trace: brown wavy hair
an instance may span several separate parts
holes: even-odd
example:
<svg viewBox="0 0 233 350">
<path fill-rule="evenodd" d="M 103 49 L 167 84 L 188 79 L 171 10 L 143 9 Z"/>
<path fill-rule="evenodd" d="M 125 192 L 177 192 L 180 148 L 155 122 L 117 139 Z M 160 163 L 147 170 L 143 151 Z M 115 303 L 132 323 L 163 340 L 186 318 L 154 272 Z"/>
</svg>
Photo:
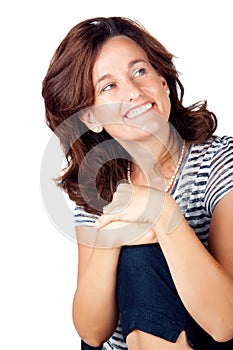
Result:
<svg viewBox="0 0 233 350">
<path fill-rule="evenodd" d="M 47 125 L 55 132 L 59 139 L 67 160 L 67 166 L 61 176 L 56 180 L 58 185 L 69 194 L 70 199 L 90 213 L 97 213 L 102 211 L 103 206 L 110 201 L 118 183 L 126 178 L 128 160 L 130 157 L 122 147 L 104 130 L 100 133 L 94 133 L 85 126 L 80 119 L 80 114 L 88 107 L 92 106 L 94 101 L 94 90 L 92 78 L 93 66 L 100 50 L 105 42 L 114 36 L 123 35 L 129 37 L 144 49 L 152 66 L 165 78 L 170 90 L 171 112 L 169 120 L 177 130 L 183 139 L 194 142 L 201 142 L 206 140 L 216 131 L 217 123 L 215 115 L 207 109 L 207 101 L 198 102 L 188 107 L 184 107 L 182 103 L 185 89 L 179 79 L 179 75 L 173 62 L 174 55 L 172 54 L 137 21 L 122 17 L 98 17 L 83 21 L 72 28 L 57 48 L 51 61 L 46 75 L 43 81 L 42 94 L 44 99 Z"/>
</svg>

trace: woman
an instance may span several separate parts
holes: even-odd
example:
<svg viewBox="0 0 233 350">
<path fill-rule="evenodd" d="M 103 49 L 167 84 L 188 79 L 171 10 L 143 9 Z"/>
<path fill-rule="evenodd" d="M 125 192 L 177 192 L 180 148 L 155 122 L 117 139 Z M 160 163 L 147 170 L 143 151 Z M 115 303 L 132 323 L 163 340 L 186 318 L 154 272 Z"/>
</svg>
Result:
<svg viewBox="0 0 233 350">
<path fill-rule="evenodd" d="M 48 125 L 58 136 L 67 158 L 68 164 L 58 183 L 77 205 L 75 216 L 78 242 L 78 282 L 73 304 L 73 316 L 75 327 L 83 341 L 83 348 L 100 347 L 106 349 L 125 348 L 134 349 L 199 349 L 232 347 L 233 327 L 233 238 L 232 234 L 233 218 L 233 137 L 213 137 L 217 124 L 215 115 L 208 110 L 205 101 L 185 108 L 182 103 L 184 90 L 173 62 L 173 56 L 139 24 L 127 18 L 111 17 L 90 19 L 80 23 L 71 30 L 61 43 L 55 53 L 43 83 L 43 94 Z"/>
</svg>

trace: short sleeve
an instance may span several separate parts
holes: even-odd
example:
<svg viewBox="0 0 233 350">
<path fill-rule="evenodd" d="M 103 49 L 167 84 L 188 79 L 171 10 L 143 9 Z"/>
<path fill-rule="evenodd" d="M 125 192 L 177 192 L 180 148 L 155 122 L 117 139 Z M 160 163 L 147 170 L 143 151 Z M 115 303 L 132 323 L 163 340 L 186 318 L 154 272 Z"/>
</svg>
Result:
<svg viewBox="0 0 233 350">
<path fill-rule="evenodd" d="M 233 189 L 233 137 L 223 136 L 222 138 L 218 138 L 212 145 L 214 149 L 213 156 L 210 166 L 209 178 L 207 182 L 205 197 L 207 211 L 211 217 L 212 216 L 214 209 L 221 198 L 222 198 Z"/>
<path fill-rule="evenodd" d="M 83 207 L 79 206 L 76 206 L 74 212 L 74 225 L 77 226 L 87 226 L 92 227 L 97 219 L 99 218 L 99 216 L 86 212 Z"/>
</svg>

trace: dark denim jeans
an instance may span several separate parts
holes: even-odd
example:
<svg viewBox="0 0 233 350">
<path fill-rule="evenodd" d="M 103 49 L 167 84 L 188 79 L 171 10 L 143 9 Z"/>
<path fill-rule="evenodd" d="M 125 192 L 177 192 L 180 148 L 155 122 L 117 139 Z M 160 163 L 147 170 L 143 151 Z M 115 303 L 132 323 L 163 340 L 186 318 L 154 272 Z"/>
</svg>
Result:
<svg viewBox="0 0 233 350">
<path fill-rule="evenodd" d="M 159 244 L 150 244 L 146 245 L 123 247 L 120 256 L 118 268 L 117 295 L 121 323 L 123 335 L 125 339 L 132 330 L 137 329 L 165 339 L 175 343 L 180 333 L 185 330 L 189 344 L 194 349 L 198 349 L 198 343 L 200 328 L 186 310 L 178 294 L 170 273 L 168 266 Z"/>
<path fill-rule="evenodd" d="M 199 327 L 186 310 L 177 292 L 164 256 L 158 243 L 151 245 L 147 245 L 123 247 L 120 255 L 118 267 L 117 290 L 117 299 L 120 315 L 120 319 L 124 339 L 133 329 L 138 329 L 153 334 L 169 341 L 175 342 L 181 331 L 185 330 L 189 344 L 194 350 L 233 350 L 233 340 L 225 343 L 217 343 Z M 92 347 L 86 344 L 82 341 L 82 350 L 99 350 L 103 347 Z"/>
<path fill-rule="evenodd" d="M 93 347 L 87 344 L 82 340 L 81 341 L 81 350 L 102 350 L 102 346 L 98 347 Z"/>
</svg>

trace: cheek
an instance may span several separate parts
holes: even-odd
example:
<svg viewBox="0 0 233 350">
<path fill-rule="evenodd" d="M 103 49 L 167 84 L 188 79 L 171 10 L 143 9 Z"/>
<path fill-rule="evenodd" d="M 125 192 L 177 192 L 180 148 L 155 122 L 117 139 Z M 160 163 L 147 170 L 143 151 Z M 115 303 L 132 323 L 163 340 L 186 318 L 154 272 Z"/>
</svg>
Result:
<svg viewBox="0 0 233 350">
<path fill-rule="evenodd" d="M 167 93 L 167 89 L 162 88 L 162 90 L 160 90 L 158 97 L 158 102 L 157 100 L 158 106 L 158 107 L 160 111 L 164 118 L 168 120 L 170 115 L 171 109 L 171 104 L 169 96 Z"/>
<path fill-rule="evenodd" d="M 171 105 L 169 97 L 167 96 L 165 101 L 164 104 L 164 115 L 167 120 L 169 119 L 171 110 Z"/>
<path fill-rule="evenodd" d="M 109 124 L 105 124 L 104 127 L 104 128 L 108 134 L 114 138 L 120 138 L 120 135 L 123 133 L 118 129 L 120 128 L 118 128 L 112 124 L 113 125 Z"/>
<path fill-rule="evenodd" d="M 154 98 L 158 106 L 160 113 L 167 119 L 169 118 L 170 114 L 171 106 L 169 96 L 167 93 L 167 84 L 162 81 L 161 80 L 157 75 L 153 75 L 150 80 L 147 81 L 147 84 L 144 85 L 144 92 L 145 94 Z"/>
<path fill-rule="evenodd" d="M 94 114 L 96 119 L 104 126 L 111 126 L 111 124 L 116 123 L 118 120 L 119 122 L 120 105 L 115 103 L 102 103 L 104 104 L 95 105 L 93 108 Z"/>
<path fill-rule="evenodd" d="M 130 141 L 134 140 L 135 136 L 135 132 L 133 129 L 135 128 L 124 126 L 126 125 L 122 125 L 116 124 L 118 125 L 111 124 L 113 125 L 105 125 L 104 128 L 106 131 L 110 136 L 118 141 L 124 148 L 124 141 Z"/>
</svg>

